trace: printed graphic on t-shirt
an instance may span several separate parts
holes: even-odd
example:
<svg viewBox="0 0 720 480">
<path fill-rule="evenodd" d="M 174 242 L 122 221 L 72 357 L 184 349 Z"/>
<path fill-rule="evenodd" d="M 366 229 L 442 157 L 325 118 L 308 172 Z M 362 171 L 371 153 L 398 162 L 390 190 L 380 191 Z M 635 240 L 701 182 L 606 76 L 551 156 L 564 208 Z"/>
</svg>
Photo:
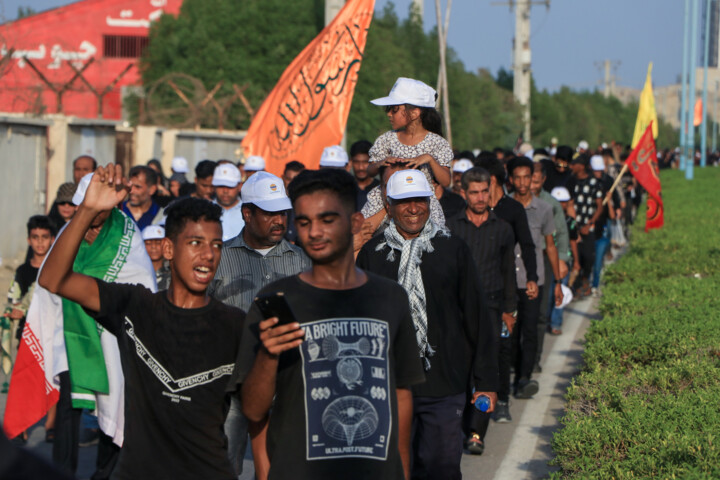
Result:
<svg viewBox="0 0 720 480">
<path fill-rule="evenodd" d="M 134 326 L 131 320 L 125 316 L 125 325 L 126 333 L 135 345 L 135 352 L 140 359 L 152 372 L 159 381 L 165 386 L 168 391 L 161 393 L 165 396 L 169 397 L 172 402 L 177 403 L 181 401 L 191 401 L 191 397 L 179 393 L 193 388 L 207 384 L 233 373 L 234 364 L 219 365 L 215 368 L 202 372 L 197 373 L 184 378 L 175 379 L 161 363 L 157 360 L 143 343 L 136 335 Z"/>
<path fill-rule="evenodd" d="M 305 333 L 305 339 L 300 348 L 303 364 L 303 378 L 305 389 L 306 424 L 307 440 L 307 460 L 319 460 L 352 457 L 386 459 L 392 422 L 391 399 L 388 365 L 389 331 L 387 323 L 379 320 L 359 318 L 339 318 L 315 321 L 301 325 Z"/>
</svg>

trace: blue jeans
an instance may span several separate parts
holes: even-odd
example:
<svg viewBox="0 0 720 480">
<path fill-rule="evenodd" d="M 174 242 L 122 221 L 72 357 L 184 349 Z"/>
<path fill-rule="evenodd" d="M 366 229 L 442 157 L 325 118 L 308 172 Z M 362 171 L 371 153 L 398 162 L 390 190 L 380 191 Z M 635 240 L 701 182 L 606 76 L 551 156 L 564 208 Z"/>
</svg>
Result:
<svg viewBox="0 0 720 480">
<path fill-rule="evenodd" d="M 552 329 L 558 329 L 562 328 L 564 307 L 560 308 L 555 307 L 554 287 L 557 282 L 553 282 L 553 291 L 551 294 L 550 306 L 551 310 L 550 317 L 550 325 Z M 569 274 L 562 279 L 562 284 L 567 286 L 569 279 Z M 570 267 L 571 263 L 568 266 Z"/>
<path fill-rule="evenodd" d="M 593 269 L 592 282 L 592 287 L 596 289 L 599 285 L 601 272 L 602 272 L 604 261 L 604 257 L 610 242 L 608 235 L 608 230 L 605 226 L 602 238 L 595 239 L 595 261 Z"/>
<path fill-rule="evenodd" d="M 232 395 L 230 408 L 228 412 L 224 426 L 225 434 L 228 440 L 228 455 L 233 469 L 238 476 L 242 474 L 243 468 L 243 462 L 247 446 L 248 432 L 248 422 L 241 410 L 241 403 L 236 395 Z"/>
</svg>

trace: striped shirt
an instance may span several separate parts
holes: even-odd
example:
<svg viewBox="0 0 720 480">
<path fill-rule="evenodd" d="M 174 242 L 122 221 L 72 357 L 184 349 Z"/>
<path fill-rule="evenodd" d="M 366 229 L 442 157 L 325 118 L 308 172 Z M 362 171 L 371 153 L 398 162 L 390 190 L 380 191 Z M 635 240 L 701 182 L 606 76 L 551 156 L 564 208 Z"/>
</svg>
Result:
<svg viewBox="0 0 720 480">
<path fill-rule="evenodd" d="M 247 245 L 243 237 L 243 230 L 234 238 L 224 243 L 221 260 L 213 281 L 207 292 L 216 299 L 228 305 L 237 307 L 247 312 L 259 290 L 270 283 L 288 276 L 297 274 L 311 267 L 311 261 L 300 248 L 291 244 L 287 240 L 283 239 L 264 255 Z"/>
</svg>

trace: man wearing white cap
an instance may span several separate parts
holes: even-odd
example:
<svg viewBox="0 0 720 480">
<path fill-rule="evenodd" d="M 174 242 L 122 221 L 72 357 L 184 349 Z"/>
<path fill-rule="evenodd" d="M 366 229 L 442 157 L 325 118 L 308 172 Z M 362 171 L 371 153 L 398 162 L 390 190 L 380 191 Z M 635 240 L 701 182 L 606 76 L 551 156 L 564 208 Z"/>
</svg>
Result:
<svg viewBox="0 0 720 480">
<path fill-rule="evenodd" d="M 223 303 L 248 311 L 257 292 L 269 283 L 301 272 L 310 267 L 310 260 L 300 248 L 288 242 L 284 237 L 287 230 L 287 215 L 292 206 L 281 179 L 267 172 L 261 171 L 249 178 L 242 186 L 242 212 L 245 226 L 239 234 L 225 243 L 219 267 L 209 291 L 212 296 Z M 242 414 L 239 398 L 233 397 L 225 425 L 231 464 L 239 475 L 242 471 L 242 464 L 247 443 L 248 422 Z M 262 436 L 257 443 L 253 441 L 253 452 L 256 464 L 256 471 L 266 471 L 267 465 Z M 254 440 L 266 422 L 250 425 L 250 433 Z"/>
<path fill-rule="evenodd" d="M 341 146 L 337 145 L 327 147 L 323 150 L 319 164 L 320 168 L 337 168 L 349 171 L 349 159 L 347 154 Z"/>
<path fill-rule="evenodd" d="M 215 188 L 216 199 L 215 202 L 223 208 L 223 214 L 221 219 L 223 230 L 223 241 L 227 241 L 238 235 L 244 226 L 244 222 L 241 209 L 242 203 L 240 199 L 241 177 L 240 172 L 236 166 L 230 163 L 224 163 L 216 166 L 213 176 L 212 184 Z"/>
<path fill-rule="evenodd" d="M 263 157 L 259 156 L 249 156 L 246 160 L 243 166 L 243 172 L 244 170 L 246 180 L 250 177 L 257 172 L 265 170 L 265 161 Z"/>
<path fill-rule="evenodd" d="M 149 225 L 142 230 L 142 237 L 145 244 L 146 250 L 152 262 L 155 272 L 158 291 L 167 290 L 170 280 L 170 272 L 168 263 L 163 256 L 162 247 L 162 239 L 165 238 L 165 229 L 160 225 Z"/>
<path fill-rule="evenodd" d="M 466 204 L 462 196 L 460 195 L 461 177 L 464 172 L 473 167 L 472 161 L 466 158 L 460 158 L 453 163 L 452 170 L 452 174 L 453 182 L 451 188 L 441 186 L 438 182 L 433 182 L 434 190 L 435 195 L 439 202 L 446 220 L 453 217 L 465 208 Z"/>
<path fill-rule="evenodd" d="M 433 190 L 421 171 L 403 170 L 392 174 L 387 185 L 387 209 L 392 220 L 382 235 L 378 235 L 365 244 L 357 258 L 357 265 L 363 269 L 398 281 L 408 294 L 419 352 L 425 369 L 426 382 L 413 387 L 413 420 L 415 435 L 413 442 L 413 477 L 433 479 L 459 479 L 462 453 L 462 413 L 467 402 L 467 381 L 471 378 L 475 392 L 471 402 L 485 394 L 491 401 L 489 411 L 493 411 L 498 385 L 498 354 L 495 328 L 482 300 L 484 298 L 471 252 L 465 242 L 429 219 L 429 205 Z"/>
</svg>

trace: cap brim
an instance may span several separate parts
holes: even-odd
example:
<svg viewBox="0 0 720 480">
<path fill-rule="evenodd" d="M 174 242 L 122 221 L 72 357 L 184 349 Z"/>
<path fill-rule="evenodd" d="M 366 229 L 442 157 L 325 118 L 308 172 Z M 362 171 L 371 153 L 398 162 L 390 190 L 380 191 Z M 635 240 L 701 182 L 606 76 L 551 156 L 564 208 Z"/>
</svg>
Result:
<svg viewBox="0 0 720 480">
<path fill-rule="evenodd" d="M 247 166 L 245 166 L 244 169 L 246 171 L 263 171 L 264 169 L 263 167 Z"/>
<path fill-rule="evenodd" d="M 281 211 L 288 210 L 292 209 L 292 205 L 290 199 L 286 197 L 269 200 L 265 200 L 249 201 L 246 203 L 251 203 L 255 205 L 259 208 L 266 211 L 271 212 L 276 212 Z"/>
<path fill-rule="evenodd" d="M 224 180 L 220 179 L 218 180 L 213 180 L 212 183 L 213 186 L 220 186 L 224 187 L 233 188 L 237 186 L 240 182 L 239 181 L 234 183 L 228 180 Z"/>
<path fill-rule="evenodd" d="M 417 191 L 415 192 L 406 192 L 400 193 L 393 195 L 387 194 L 388 198 L 396 200 L 400 200 L 410 198 L 428 198 L 433 196 L 433 191 Z"/>
<path fill-rule="evenodd" d="M 399 105 L 404 104 L 396 99 L 395 99 L 388 96 L 386 97 L 378 98 L 370 101 L 370 103 L 379 106 L 388 106 Z"/>
</svg>

